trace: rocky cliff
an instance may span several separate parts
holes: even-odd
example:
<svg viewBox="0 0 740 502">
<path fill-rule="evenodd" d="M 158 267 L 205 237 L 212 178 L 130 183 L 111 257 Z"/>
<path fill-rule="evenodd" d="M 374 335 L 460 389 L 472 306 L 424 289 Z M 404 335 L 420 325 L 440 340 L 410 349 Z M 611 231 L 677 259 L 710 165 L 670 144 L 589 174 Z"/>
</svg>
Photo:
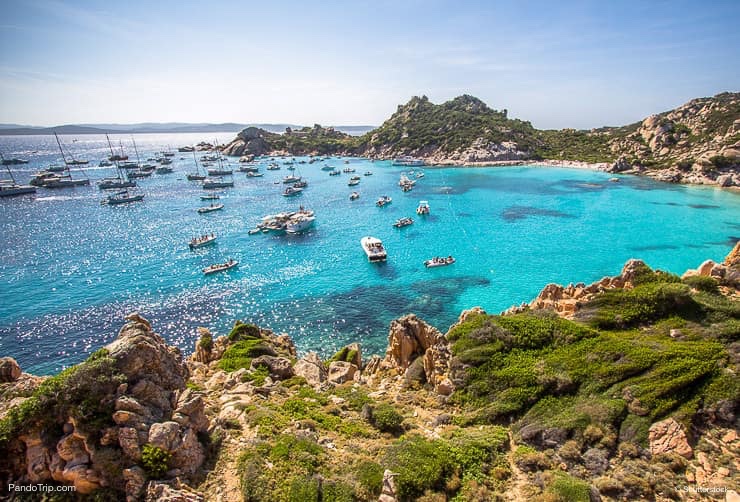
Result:
<svg viewBox="0 0 740 502">
<path fill-rule="evenodd" d="M 0 477 L 4 487 L 11 483 L 71 484 L 79 495 L 108 500 L 253 501 L 412 500 L 737 500 L 740 476 L 737 406 L 740 399 L 738 338 L 740 242 L 723 263 L 706 262 L 681 277 L 651 269 L 639 260 L 630 260 L 619 275 L 589 285 L 547 286 L 533 302 L 494 316 L 477 307 L 467 311 L 444 333 L 410 313 L 390 323 L 386 354 L 363 357 L 360 344 L 350 344 L 326 360 L 314 353 L 298 355 L 291 337 L 239 321 L 227 335 L 216 337 L 203 327 L 192 355 L 186 359 L 154 333 L 147 320 L 132 314 L 115 341 L 82 363 L 54 377 L 40 378 L 25 374 L 11 358 L 0 359 Z"/>
</svg>

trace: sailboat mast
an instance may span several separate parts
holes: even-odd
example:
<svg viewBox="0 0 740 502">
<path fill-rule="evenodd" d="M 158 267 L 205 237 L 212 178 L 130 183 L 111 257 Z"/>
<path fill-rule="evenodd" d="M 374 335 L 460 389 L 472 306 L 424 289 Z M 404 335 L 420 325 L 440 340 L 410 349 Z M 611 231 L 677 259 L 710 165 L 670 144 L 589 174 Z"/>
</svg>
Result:
<svg viewBox="0 0 740 502">
<path fill-rule="evenodd" d="M 116 158 L 115 154 L 114 153 L 110 139 L 108 134 L 106 132 L 106 137 L 109 147 L 111 154 L 111 158 Z M 118 160 L 113 161 L 116 167 L 117 173 L 119 178 L 122 178 L 122 175 L 120 167 L 119 162 Z"/>
<path fill-rule="evenodd" d="M 57 143 L 65 165 L 69 165 L 67 163 L 66 157 L 63 150 L 61 143 L 56 132 L 53 132 L 54 135 Z"/>
<path fill-rule="evenodd" d="M 195 164 L 196 170 L 196 174 L 199 175 L 199 168 L 195 152 L 195 148 L 194 147 L 192 154 L 193 152 L 193 156 Z"/>
<path fill-rule="evenodd" d="M 11 170 L 10 169 L 9 164 L 6 164 L 5 161 L 4 157 L 2 154 L 2 152 L 0 152 L 0 159 L 5 166 L 12 181 L 15 186 L 16 182 Z"/>
<path fill-rule="evenodd" d="M 136 156 L 137 160 L 137 164 L 140 169 L 141 165 L 137 147 L 134 139 L 132 135 L 132 140 L 135 151 Z"/>
</svg>

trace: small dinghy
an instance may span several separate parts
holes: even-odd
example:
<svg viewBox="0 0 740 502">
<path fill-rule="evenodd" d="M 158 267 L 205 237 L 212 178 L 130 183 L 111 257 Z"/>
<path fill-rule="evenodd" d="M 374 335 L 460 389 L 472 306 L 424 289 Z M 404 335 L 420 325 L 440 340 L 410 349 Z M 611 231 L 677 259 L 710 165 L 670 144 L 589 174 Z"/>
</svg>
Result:
<svg viewBox="0 0 740 502">
<path fill-rule="evenodd" d="M 213 194 L 208 194 L 206 195 L 200 195 L 200 199 L 203 200 L 219 200 L 221 196 Z"/>
<path fill-rule="evenodd" d="M 215 205 L 211 204 L 210 206 L 202 207 L 197 210 L 197 212 L 202 214 L 220 210 L 223 209 L 224 205 L 223 204 L 219 204 Z"/>
<path fill-rule="evenodd" d="M 214 264 L 207 267 L 202 270 L 205 275 L 211 274 L 228 270 L 237 266 L 239 262 L 231 259 L 226 262 L 219 264 Z"/>
<path fill-rule="evenodd" d="M 440 267 L 450 265 L 455 263 L 455 259 L 451 256 L 445 257 L 447 258 L 441 257 L 435 257 L 431 259 L 424 262 L 425 267 L 430 268 Z"/>
<path fill-rule="evenodd" d="M 396 228 L 401 228 L 407 226 L 408 226 L 414 223 L 413 219 L 409 217 L 404 217 L 399 219 L 392 225 Z"/>
<path fill-rule="evenodd" d="M 392 202 L 392 198 L 388 196 L 381 196 L 376 202 L 377 207 L 382 207 Z"/>
<path fill-rule="evenodd" d="M 350 200 L 355 200 L 359 198 L 360 196 L 359 192 L 352 192 L 349 197 Z"/>
</svg>

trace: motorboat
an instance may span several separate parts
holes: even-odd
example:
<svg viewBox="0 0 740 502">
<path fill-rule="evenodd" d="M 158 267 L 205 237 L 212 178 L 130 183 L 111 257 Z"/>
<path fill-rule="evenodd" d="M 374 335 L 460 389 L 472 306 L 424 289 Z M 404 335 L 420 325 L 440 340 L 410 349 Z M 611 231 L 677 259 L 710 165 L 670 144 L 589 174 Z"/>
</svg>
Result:
<svg viewBox="0 0 740 502">
<path fill-rule="evenodd" d="M 375 262 L 386 261 L 387 257 L 387 253 L 383 245 L 381 240 L 367 235 L 360 240 L 363 250 L 366 254 L 370 262 Z"/>
<path fill-rule="evenodd" d="M 67 169 L 67 167 L 62 165 L 51 165 L 47 167 L 46 167 L 45 171 L 56 173 L 63 172 Z M 109 163 L 109 165 L 113 165 L 111 164 Z"/>
<path fill-rule="evenodd" d="M 416 173 L 415 177 L 418 179 L 423 178 L 425 175 L 426 174 L 422 171 L 420 171 Z"/>
<path fill-rule="evenodd" d="M 211 212 L 218 211 L 224 208 L 224 204 L 210 204 L 212 205 L 198 208 L 197 212 L 201 214 L 209 213 Z"/>
<path fill-rule="evenodd" d="M 352 173 L 356 172 L 356 169 L 352 168 L 344 168 L 342 171 L 345 173 Z"/>
<path fill-rule="evenodd" d="M 374 174 L 370 171 L 366 171 L 364 174 L 364 176 L 370 176 Z"/>
<path fill-rule="evenodd" d="M 30 162 L 27 160 L 16 158 L 11 158 L 9 159 L 2 159 L 2 165 L 6 166 L 27 164 Z"/>
<path fill-rule="evenodd" d="M 312 215 L 298 215 L 290 218 L 286 224 L 286 232 L 289 233 L 294 234 L 302 232 L 313 226 L 316 218 Z"/>
<path fill-rule="evenodd" d="M 203 200 L 219 200 L 220 198 L 220 196 L 215 194 L 207 194 L 203 195 L 200 195 L 200 199 Z"/>
<path fill-rule="evenodd" d="M 440 267 L 450 265 L 455 263 L 455 259 L 451 256 L 445 257 L 435 257 L 431 259 L 424 262 L 425 267 L 430 268 Z"/>
<path fill-rule="evenodd" d="M 253 165 L 247 165 L 245 166 L 240 166 L 239 169 L 240 172 L 250 173 L 251 172 L 255 173 L 259 171 L 259 167 L 257 167 Z"/>
<path fill-rule="evenodd" d="M 216 235 L 212 233 L 211 235 L 206 234 L 199 237 L 192 238 L 189 244 L 189 248 L 192 250 L 204 247 L 215 243 L 216 239 Z"/>
<path fill-rule="evenodd" d="M 251 172 L 247 172 L 246 176 L 249 177 L 253 178 L 256 177 L 263 177 L 264 175 L 263 173 L 259 173 L 255 171 L 249 171 Z"/>
<path fill-rule="evenodd" d="M 112 162 L 108 160 L 101 160 L 98 165 L 100 167 L 110 167 L 114 165 L 113 162 Z M 56 167 L 60 167 L 58 166 L 53 166 Z M 46 169 L 51 169 L 49 168 L 48 168 Z"/>
<path fill-rule="evenodd" d="M 14 196 L 28 194 L 36 193 L 36 187 L 28 185 L 19 185 L 13 182 L 9 183 L 0 183 L 0 197 Z"/>
<path fill-rule="evenodd" d="M 428 201 L 424 200 L 420 201 L 418 206 L 416 210 L 417 215 L 429 215 L 430 213 L 430 207 Z"/>
<path fill-rule="evenodd" d="M 279 170 L 282 168 L 276 163 L 272 163 L 268 165 L 267 170 Z"/>
<path fill-rule="evenodd" d="M 376 202 L 377 207 L 382 207 L 386 205 L 391 203 L 392 201 L 391 197 L 385 196 L 381 196 Z"/>
<path fill-rule="evenodd" d="M 392 225 L 397 228 L 401 228 L 407 226 L 408 226 L 414 223 L 413 219 L 409 217 L 404 217 L 399 219 Z"/>
<path fill-rule="evenodd" d="M 324 165 L 321 169 L 321 170 L 326 171 L 333 171 L 336 169 L 332 166 L 328 165 Z"/>
<path fill-rule="evenodd" d="M 227 260 L 229 261 L 219 264 L 214 264 L 202 269 L 203 273 L 207 275 L 228 270 L 237 266 L 239 262 L 232 259 Z"/>
<path fill-rule="evenodd" d="M 186 177 L 188 181 L 202 181 L 206 179 L 206 175 L 194 174 L 188 174 Z"/>
<path fill-rule="evenodd" d="M 609 181 L 612 182 L 619 182 L 620 180 L 620 179 L 616 177 L 609 178 Z"/>
<path fill-rule="evenodd" d="M 128 203 L 142 201 L 144 197 L 144 194 L 135 194 L 131 193 L 127 190 L 123 190 L 109 196 L 101 202 L 102 204 L 115 205 L 125 204 Z"/>
<path fill-rule="evenodd" d="M 120 162 L 119 167 L 122 169 L 138 169 L 139 165 L 135 162 L 131 161 Z"/>
<path fill-rule="evenodd" d="M 209 176 L 224 176 L 231 175 L 233 174 L 233 170 L 218 168 L 220 169 L 208 169 L 207 172 Z"/>
<path fill-rule="evenodd" d="M 355 186 L 359 184 L 360 182 L 360 178 L 356 176 L 350 179 L 348 183 L 348 186 Z"/>
<path fill-rule="evenodd" d="M 129 178 L 139 178 L 150 177 L 152 173 L 152 171 L 134 170 L 136 171 L 129 172 L 128 175 Z"/>
<path fill-rule="evenodd" d="M 337 176 L 341 174 L 341 172 L 337 170 L 334 170 L 328 173 L 330 174 L 328 175 L 333 176 Z"/>
<path fill-rule="evenodd" d="M 282 195 L 286 197 L 296 196 L 300 194 L 303 190 L 302 188 L 297 188 L 291 186 L 287 188 L 283 191 Z"/>
<path fill-rule="evenodd" d="M 424 160 L 412 157 L 413 156 L 402 156 L 393 160 L 392 165 L 397 166 L 408 166 L 406 167 L 415 166 L 425 166 Z"/>
<path fill-rule="evenodd" d="M 292 184 L 294 185 L 291 185 L 295 188 L 305 188 L 308 186 L 308 182 L 306 180 L 302 180 L 302 179 Z"/>
<path fill-rule="evenodd" d="M 234 187 L 234 181 L 227 181 L 220 179 L 216 179 L 206 178 L 203 181 L 202 189 L 210 189 L 225 188 Z"/>
<path fill-rule="evenodd" d="M 286 184 L 291 183 L 293 183 L 301 181 L 301 177 L 290 175 L 288 175 L 283 178 L 282 182 Z"/>
<path fill-rule="evenodd" d="M 359 192 L 355 192 L 357 191 L 351 193 L 349 199 L 351 200 L 355 200 L 359 198 L 360 196 Z"/>
<path fill-rule="evenodd" d="M 174 172 L 173 168 L 166 165 L 163 165 L 155 169 L 155 173 L 158 174 L 169 174 Z"/>
</svg>

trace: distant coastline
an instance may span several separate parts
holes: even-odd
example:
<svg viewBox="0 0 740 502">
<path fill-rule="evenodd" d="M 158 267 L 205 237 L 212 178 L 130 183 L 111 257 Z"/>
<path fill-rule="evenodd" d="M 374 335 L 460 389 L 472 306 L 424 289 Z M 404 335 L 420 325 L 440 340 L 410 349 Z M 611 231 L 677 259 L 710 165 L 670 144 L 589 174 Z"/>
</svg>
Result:
<svg viewBox="0 0 740 502">
<path fill-rule="evenodd" d="M 283 133 L 287 128 L 299 129 L 303 126 L 293 124 L 269 123 L 250 124 L 230 123 L 139 123 L 137 124 L 68 124 L 49 127 L 33 126 L 24 126 L 16 124 L 0 124 L 0 136 L 39 135 L 54 134 L 72 134 L 76 135 L 93 134 L 145 134 L 168 133 L 235 133 L 247 127 L 257 127 L 273 133 Z M 377 127 L 370 125 L 340 125 L 333 127 L 337 130 L 350 135 L 361 135 Z"/>
</svg>

